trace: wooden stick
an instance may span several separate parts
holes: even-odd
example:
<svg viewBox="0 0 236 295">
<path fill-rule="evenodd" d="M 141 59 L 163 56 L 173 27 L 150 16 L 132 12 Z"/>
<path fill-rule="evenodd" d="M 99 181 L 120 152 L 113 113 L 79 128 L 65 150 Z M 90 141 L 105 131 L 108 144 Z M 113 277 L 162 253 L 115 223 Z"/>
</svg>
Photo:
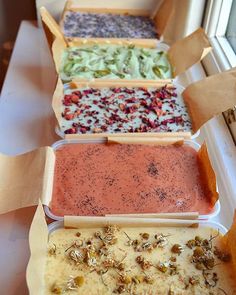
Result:
<svg viewBox="0 0 236 295">
<path fill-rule="evenodd" d="M 109 224 L 112 224 L 123 227 L 167 227 L 165 226 L 174 227 L 189 227 L 198 226 L 199 224 L 197 220 L 184 220 L 180 219 L 148 218 L 141 218 L 117 217 L 107 216 L 103 217 L 85 216 L 64 216 L 64 226 L 72 228 L 84 228 L 103 227 Z"/>
<path fill-rule="evenodd" d="M 199 215 L 199 213 L 197 212 L 187 212 L 185 213 L 148 213 L 138 214 L 140 213 L 134 214 L 107 214 L 104 216 L 109 217 L 117 217 L 142 218 L 150 218 L 169 219 L 173 219 L 190 220 L 194 220 L 198 219 Z"/>
<path fill-rule="evenodd" d="M 108 44 L 121 45 L 125 46 L 129 45 L 133 45 L 146 48 L 157 48 L 158 40 L 156 39 L 137 39 L 117 38 L 84 38 L 75 37 L 71 38 L 66 38 L 67 42 L 68 42 L 69 46 L 73 47 L 76 46 L 80 46 L 86 44 L 90 45 L 99 44 L 105 45 Z"/>
<path fill-rule="evenodd" d="M 77 7 L 72 5 L 69 6 L 71 7 L 68 7 L 67 11 L 77 12 L 86 13 L 97 13 L 116 14 L 129 15 L 140 16 L 144 16 L 149 17 L 150 15 L 150 10 L 146 9 L 137 9 L 119 8 L 100 8 L 82 7 Z"/>
<path fill-rule="evenodd" d="M 107 137 L 111 137 L 109 138 L 116 137 L 143 137 L 168 138 L 172 138 L 178 137 L 182 138 L 183 136 L 186 140 L 187 139 L 191 138 L 191 133 L 189 132 L 152 132 L 147 132 L 145 133 L 124 133 L 110 134 L 112 135 L 108 134 L 107 133 Z"/>
<path fill-rule="evenodd" d="M 103 138 L 113 140 L 111 139 L 119 137 L 134 138 L 138 137 L 145 138 L 145 137 L 152 138 L 164 138 L 168 137 L 168 138 L 172 137 L 180 139 L 191 139 L 191 133 L 189 132 L 163 132 L 158 133 L 152 132 L 144 133 L 122 133 L 112 134 L 104 133 L 84 134 L 67 134 L 63 137 L 66 139 L 88 139 Z"/>
<path fill-rule="evenodd" d="M 165 86 L 169 88 L 175 87 L 171 80 L 156 80 L 154 83 L 153 80 L 148 80 L 147 84 L 148 83 L 146 86 L 146 81 L 140 80 L 121 80 L 107 79 L 105 80 L 97 79 L 94 81 L 84 80 L 86 81 L 81 81 L 81 79 L 73 79 L 69 84 L 72 89 L 84 87 L 104 88 L 105 86 L 106 88 L 113 87 L 140 87 L 147 88 L 151 87 L 156 88 L 160 88 Z"/>
<path fill-rule="evenodd" d="M 160 138 L 156 137 L 124 137 L 126 136 L 121 137 L 120 135 L 120 137 L 116 136 L 118 137 L 108 137 L 108 143 L 112 143 L 129 144 L 151 144 L 164 145 L 175 144 L 177 143 L 182 145 L 184 140 L 184 138 L 178 137 L 171 137 L 173 136 L 168 137 L 164 137 Z"/>
</svg>

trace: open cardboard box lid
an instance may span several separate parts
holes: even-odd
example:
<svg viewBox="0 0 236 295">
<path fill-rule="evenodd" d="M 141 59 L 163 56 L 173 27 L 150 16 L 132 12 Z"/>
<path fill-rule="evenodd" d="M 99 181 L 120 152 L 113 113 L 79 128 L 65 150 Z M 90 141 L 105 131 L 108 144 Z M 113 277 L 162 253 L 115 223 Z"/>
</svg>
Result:
<svg viewBox="0 0 236 295">
<path fill-rule="evenodd" d="M 155 48 L 157 44 L 157 40 L 147 39 L 149 40 L 141 39 L 129 39 L 131 40 L 117 38 L 111 39 L 90 39 L 70 38 L 70 42 L 65 38 L 59 26 L 53 18 L 45 8 L 41 7 L 40 9 L 43 25 L 52 54 L 57 72 L 59 73 L 62 60 L 62 56 L 65 49 L 69 47 L 78 46 L 84 44 L 94 44 L 94 42 L 102 44 L 107 44 L 108 41 L 111 44 L 121 44 L 125 45 L 132 44 L 143 47 Z M 167 53 L 169 61 L 172 67 L 172 72 L 173 78 L 177 76 L 185 71 L 193 65 L 203 59 L 211 50 L 211 46 L 207 37 L 203 29 L 200 28 L 196 31 L 190 35 L 178 41 L 171 46 Z M 145 82 L 149 80 L 144 80 Z M 152 81 L 155 82 L 156 80 Z"/>
</svg>

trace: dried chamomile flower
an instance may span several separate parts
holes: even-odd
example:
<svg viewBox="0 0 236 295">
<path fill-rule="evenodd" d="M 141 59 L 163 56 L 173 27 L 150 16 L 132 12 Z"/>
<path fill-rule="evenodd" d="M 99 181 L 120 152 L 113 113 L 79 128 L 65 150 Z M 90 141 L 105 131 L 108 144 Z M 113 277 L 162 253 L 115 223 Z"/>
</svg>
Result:
<svg viewBox="0 0 236 295">
<path fill-rule="evenodd" d="M 194 248 L 196 246 L 196 242 L 195 239 L 191 239 L 187 241 L 186 246 L 190 249 Z"/>
<path fill-rule="evenodd" d="M 54 294 L 62 294 L 63 291 L 62 288 L 55 283 L 54 283 L 51 288 L 50 291 Z"/>
<path fill-rule="evenodd" d="M 114 225 L 108 225 L 104 228 L 104 232 L 107 234 L 111 234 L 114 235 L 116 233 L 120 230 L 118 226 Z"/>
<path fill-rule="evenodd" d="M 125 264 L 122 262 L 118 263 L 115 267 L 120 271 L 123 271 L 125 268 Z"/>
<path fill-rule="evenodd" d="M 89 247 L 91 248 L 87 249 L 84 260 L 86 262 L 89 267 L 93 267 L 97 265 L 97 255 L 96 251 L 94 247 Z"/>
<path fill-rule="evenodd" d="M 146 251 L 151 252 L 153 249 L 154 248 L 152 243 L 148 241 L 146 242 L 145 242 L 136 246 L 137 245 L 132 245 L 134 246 L 134 250 L 138 252 L 141 252 Z M 135 241 L 134 239 L 133 243 Z"/>
<path fill-rule="evenodd" d="M 112 292 L 117 294 L 121 294 L 127 291 L 126 290 L 126 289 L 125 285 L 121 285 L 119 286 Z"/>
<path fill-rule="evenodd" d="M 162 234 L 157 234 L 153 237 L 156 239 L 157 246 L 161 248 L 164 248 L 168 243 L 167 237 L 169 236 L 165 236 Z"/>
<path fill-rule="evenodd" d="M 202 257 L 204 255 L 204 251 L 203 248 L 198 246 L 198 247 L 195 248 L 193 252 L 193 256 L 196 257 Z"/>
<path fill-rule="evenodd" d="M 82 276 L 78 276 L 74 278 L 73 277 L 69 277 L 71 278 L 67 281 L 66 288 L 65 290 L 75 290 L 82 286 L 84 283 L 84 277 Z"/>
<path fill-rule="evenodd" d="M 218 276 L 216 272 L 211 273 L 211 272 L 203 270 L 203 274 L 202 272 L 205 281 L 205 285 L 208 287 L 214 287 L 216 286 L 219 279 L 218 280 Z"/>
<path fill-rule="evenodd" d="M 100 231 L 98 231 L 94 233 L 94 237 L 97 238 L 101 238 L 102 234 Z"/>
<path fill-rule="evenodd" d="M 53 244 L 52 247 L 51 246 L 48 250 L 48 254 L 51 256 L 56 255 L 56 252 L 57 248 L 55 244 Z"/>
<path fill-rule="evenodd" d="M 84 277 L 82 276 L 78 276 L 74 278 L 74 281 L 77 286 L 80 287 L 84 284 Z"/>
<path fill-rule="evenodd" d="M 189 282 L 191 285 L 195 285 L 199 284 L 199 278 L 195 276 L 191 276 L 190 278 L 189 276 Z"/>
<path fill-rule="evenodd" d="M 102 265 L 106 268 L 113 268 L 115 264 L 115 260 L 111 258 L 108 258 L 102 262 Z"/>
<path fill-rule="evenodd" d="M 119 279 L 120 283 L 127 285 L 131 283 L 132 281 L 132 277 L 126 274 L 121 274 Z"/>
<path fill-rule="evenodd" d="M 184 250 L 182 246 L 178 244 L 174 244 L 171 249 L 171 251 L 172 253 L 180 255 Z"/>
<path fill-rule="evenodd" d="M 150 276 L 146 275 L 144 278 L 144 282 L 146 282 L 148 284 L 153 284 L 154 283 L 154 279 Z"/>
<path fill-rule="evenodd" d="M 169 260 L 172 262 L 176 262 L 177 260 L 178 259 L 174 256 L 171 256 Z"/>
<path fill-rule="evenodd" d="M 203 239 L 199 236 L 195 236 L 195 242 L 197 246 L 201 245 L 201 243 Z"/>
<path fill-rule="evenodd" d="M 72 250 L 68 253 L 68 257 L 71 261 L 72 260 L 77 264 L 82 263 L 85 257 L 83 252 L 79 250 L 78 250 L 74 249 L 76 250 Z"/>
<path fill-rule="evenodd" d="M 137 258 L 136 256 L 136 261 L 140 266 L 142 269 L 142 270 L 146 270 L 150 268 L 152 265 L 152 263 L 145 259 L 143 258 L 145 257 L 139 256 Z"/>
<path fill-rule="evenodd" d="M 191 286 L 195 286 L 195 285 L 199 284 L 199 277 L 195 276 L 189 276 L 191 277 L 186 277 L 184 281 L 185 285 L 185 289 L 187 289 Z"/>
<path fill-rule="evenodd" d="M 178 274 L 178 270 L 177 265 L 173 263 L 169 263 L 169 271 L 170 275 L 173 275 Z"/>
<path fill-rule="evenodd" d="M 157 269 L 163 273 L 166 273 L 168 269 L 169 265 L 169 263 L 160 263 L 157 265 Z"/>
<path fill-rule="evenodd" d="M 140 235 L 143 239 L 148 240 L 150 235 L 147 233 L 140 233 Z"/>
<path fill-rule="evenodd" d="M 175 295 L 175 293 L 172 286 L 169 288 L 168 295 Z"/>
<path fill-rule="evenodd" d="M 215 261 L 214 256 L 212 251 L 208 250 L 205 249 L 199 246 L 198 246 L 193 250 L 192 262 L 195 263 L 195 267 L 198 269 L 203 269 L 203 266 L 208 269 L 212 269 L 214 267 L 215 263 Z"/>
<path fill-rule="evenodd" d="M 136 284 L 139 284 L 143 282 L 144 280 L 144 276 L 140 275 L 134 275 L 136 276 L 132 277 L 132 282 Z"/>
</svg>

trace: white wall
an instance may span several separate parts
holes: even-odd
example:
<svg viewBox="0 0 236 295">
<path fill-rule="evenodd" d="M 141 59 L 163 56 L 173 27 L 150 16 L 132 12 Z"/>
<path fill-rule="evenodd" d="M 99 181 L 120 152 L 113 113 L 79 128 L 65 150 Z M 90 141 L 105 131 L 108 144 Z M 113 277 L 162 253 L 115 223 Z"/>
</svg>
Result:
<svg viewBox="0 0 236 295">
<path fill-rule="evenodd" d="M 4 42 L 10 41 L 14 41 L 16 37 L 20 23 L 24 19 L 29 19 L 31 20 L 36 19 L 35 0 L 0 0 L 0 87 L 1 89 L 1 84 L 4 76 L 6 67 L 2 65 L 3 52 L 2 47 Z"/>
</svg>

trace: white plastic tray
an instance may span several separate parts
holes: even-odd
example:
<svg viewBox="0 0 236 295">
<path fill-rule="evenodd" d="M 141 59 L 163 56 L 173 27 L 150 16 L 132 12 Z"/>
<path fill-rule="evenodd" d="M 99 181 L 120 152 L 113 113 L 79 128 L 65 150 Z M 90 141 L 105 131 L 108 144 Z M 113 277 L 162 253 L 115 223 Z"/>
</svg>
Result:
<svg viewBox="0 0 236 295">
<path fill-rule="evenodd" d="M 74 139 L 60 140 L 56 142 L 52 145 L 53 150 L 55 151 L 61 147 L 68 144 L 79 144 L 98 143 L 103 143 L 107 142 L 105 137 L 101 138 L 91 139 Z M 215 205 L 212 212 L 206 215 L 199 215 L 199 220 L 205 220 L 210 219 L 215 217 L 219 214 L 220 210 L 220 201 L 218 200 Z M 63 220 L 63 217 L 55 215 L 51 212 L 50 207 L 46 206 L 44 206 L 44 208 L 46 215 L 50 218 L 54 220 L 61 221 Z M 189 146 L 191 147 L 197 151 L 199 150 L 200 146 L 199 144 L 192 140 L 186 140 L 185 139 L 184 144 Z M 218 187 L 217 190 L 218 192 Z"/>
</svg>

